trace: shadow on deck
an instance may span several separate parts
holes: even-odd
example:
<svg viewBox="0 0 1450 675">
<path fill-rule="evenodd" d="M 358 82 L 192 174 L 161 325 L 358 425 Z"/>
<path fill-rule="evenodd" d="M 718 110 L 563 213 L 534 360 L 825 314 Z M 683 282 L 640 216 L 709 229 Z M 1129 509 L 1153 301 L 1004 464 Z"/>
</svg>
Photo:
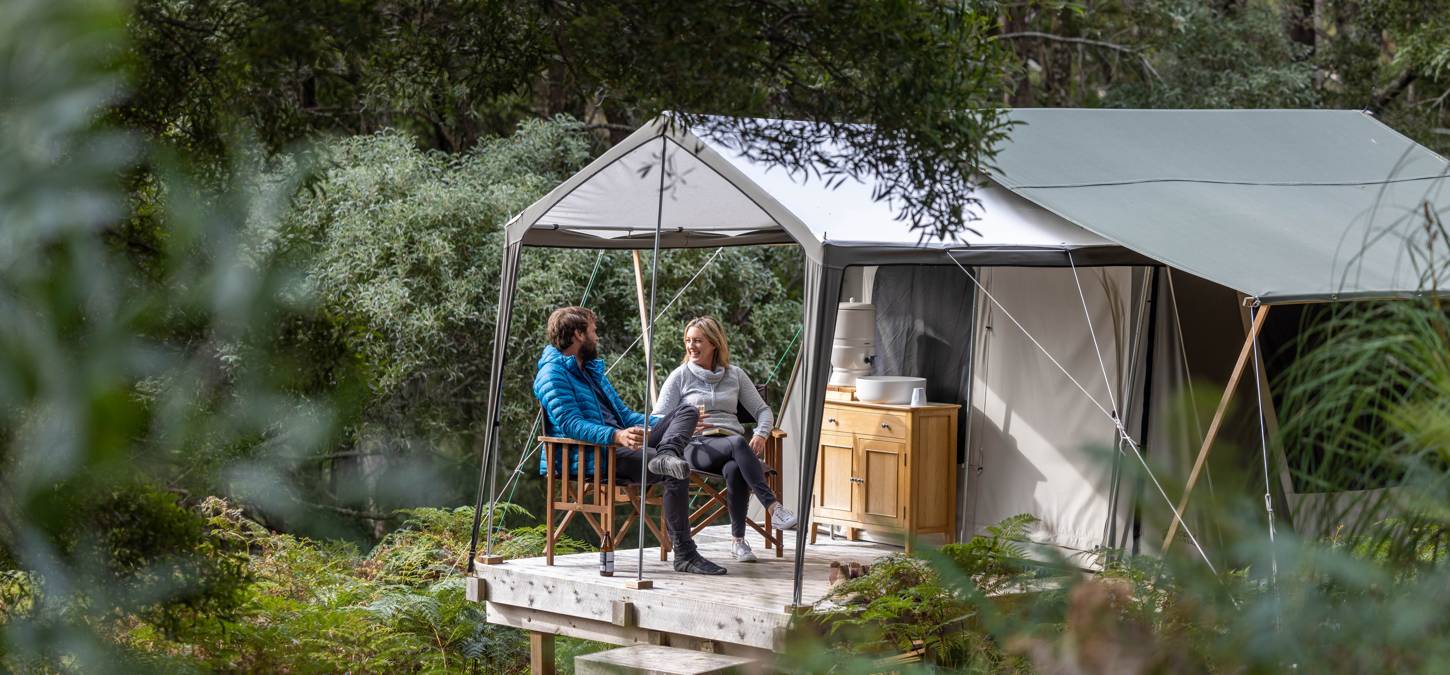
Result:
<svg viewBox="0 0 1450 675">
<path fill-rule="evenodd" d="M 783 650 L 791 619 L 794 533 L 786 532 L 785 558 L 774 558 L 774 552 L 759 549 L 760 537 L 749 537 L 761 561 L 741 564 L 730 558 L 728 525 L 709 527 L 695 538 L 702 555 L 728 568 L 727 576 L 702 576 L 675 572 L 669 562 L 658 561 L 658 548 L 644 549 L 644 577 L 653 581 L 653 589 L 637 590 L 627 587 L 639 568 L 637 548 L 618 551 L 615 577 L 600 577 L 597 552 L 556 556 L 554 567 L 546 566 L 542 558 L 517 559 L 493 566 L 479 565 L 469 585 L 469 599 L 486 603 L 487 621 L 548 635 L 562 635 L 619 645 L 660 644 L 765 659 Z M 829 565 L 832 561 L 869 563 L 900 548 L 868 542 L 821 539 L 806 548 L 802 601 L 807 607 L 823 598 L 828 590 Z"/>
</svg>

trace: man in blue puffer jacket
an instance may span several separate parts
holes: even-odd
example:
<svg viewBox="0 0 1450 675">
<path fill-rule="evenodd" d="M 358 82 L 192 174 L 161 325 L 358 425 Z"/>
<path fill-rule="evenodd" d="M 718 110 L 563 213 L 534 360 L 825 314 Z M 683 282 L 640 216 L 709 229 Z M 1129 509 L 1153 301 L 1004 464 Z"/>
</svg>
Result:
<svg viewBox="0 0 1450 675">
<path fill-rule="evenodd" d="M 617 446 L 615 467 L 603 467 L 621 478 L 639 480 L 643 461 L 647 463 L 649 472 L 663 478 L 666 527 L 675 554 L 674 567 L 677 571 L 704 574 L 724 574 L 727 570 L 700 556 L 692 539 L 688 519 L 689 465 L 680 454 L 695 432 L 699 411 L 686 403 L 659 417 L 651 417 L 648 443 L 643 434 L 644 415 L 627 407 L 605 375 L 604 361 L 599 358 L 595 314 L 584 307 L 567 307 L 554 310 L 548 321 L 549 341 L 538 361 L 533 393 L 545 410 L 546 433 L 596 444 Z M 568 459 L 570 472 L 578 471 L 579 453 L 573 451 Z M 586 457 L 585 473 L 593 474 L 592 457 Z M 540 457 L 540 474 L 545 471 L 544 457 Z"/>
</svg>

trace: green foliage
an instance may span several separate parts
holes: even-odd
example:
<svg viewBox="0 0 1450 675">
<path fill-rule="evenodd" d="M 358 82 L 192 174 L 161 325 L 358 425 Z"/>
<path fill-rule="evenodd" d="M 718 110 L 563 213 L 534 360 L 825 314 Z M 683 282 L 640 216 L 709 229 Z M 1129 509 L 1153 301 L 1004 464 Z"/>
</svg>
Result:
<svg viewBox="0 0 1450 675">
<path fill-rule="evenodd" d="M 1301 108 L 1314 106 L 1320 98 L 1313 86 L 1313 67 L 1309 59 L 1310 47 L 1293 42 L 1284 29 L 1285 19 L 1283 12 L 1268 4 L 1249 2 L 1228 8 L 1192 0 L 1169 0 L 1142 4 L 1132 15 L 1144 33 L 1142 48 L 1153 50 L 1154 76 L 1112 90 L 1103 102 L 1114 107 L 1176 108 Z"/>
<path fill-rule="evenodd" d="M 1029 554 L 1024 547 L 1030 528 L 1040 521 L 1030 514 L 1018 514 L 988 526 L 986 536 L 977 536 L 964 543 L 947 544 L 941 551 L 962 573 L 970 576 L 983 595 L 996 595 L 1015 587 L 1020 591 L 1023 583 L 1031 576 L 1031 568 L 1024 563 Z"/>
<path fill-rule="evenodd" d="M 528 658 L 527 642 L 521 632 L 485 623 L 481 605 L 466 601 L 462 567 L 465 563 L 472 510 L 413 509 L 407 512 L 405 524 L 364 556 L 347 544 L 319 542 L 269 530 L 222 500 L 211 497 L 201 505 L 214 537 L 249 550 L 244 601 L 221 621 L 203 622 L 183 640 L 173 639 L 142 615 L 116 625 L 115 640 L 170 666 L 229 671 L 350 672 L 435 672 L 477 669 L 493 672 L 524 669 Z"/>
<path fill-rule="evenodd" d="M 0 399 L 0 550 L 7 569 L 25 570 L 35 581 L 25 613 L 8 615 L 0 631 L 9 669 L 65 668 L 98 672 L 135 669 L 126 652 L 100 636 L 122 614 L 134 612 L 155 621 L 162 632 L 187 632 L 236 606 L 237 563 L 228 549 L 211 541 L 193 517 L 177 511 L 174 498 L 146 486 L 204 443 L 227 445 L 247 439 L 284 453 L 309 447 L 325 424 L 325 406 L 302 406 L 278 390 L 275 370 L 234 366 L 222 358 L 221 344 L 262 359 L 268 335 L 274 322 L 300 311 L 306 296 L 296 293 L 283 266 L 265 255 L 245 258 L 241 224 L 275 217 L 276 195 L 296 188 L 292 179 L 255 187 L 229 180 L 203 201 L 180 161 L 152 150 L 145 140 L 97 125 L 107 106 L 125 91 L 117 69 L 125 18 L 120 7 L 108 2 L 24 2 L 8 4 L 0 28 L 0 213 Z M 119 178 L 144 159 L 156 169 L 158 188 L 171 197 L 156 221 L 164 233 L 145 276 L 109 243 L 107 228 L 125 218 Z"/>
<path fill-rule="evenodd" d="M 1408 300 L 1340 306 L 1306 316 L 1300 340 L 1290 347 L 1297 356 L 1277 384 L 1285 407 L 1296 412 L 1282 422 L 1280 432 L 1298 491 L 1307 493 L 1384 488 L 1407 489 L 1430 502 L 1404 504 L 1403 496 L 1387 491 L 1365 492 L 1356 500 L 1327 500 L 1319 512 L 1307 510 L 1302 517 L 1339 530 L 1338 537 L 1410 565 L 1418 565 L 1424 542 L 1445 539 L 1444 519 L 1438 508 L 1425 509 L 1445 494 L 1445 479 L 1450 460 L 1445 454 L 1450 395 L 1450 320 L 1437 302 Z M 1413 514 L 1381 522 L 1381 518 L 1406 505 Z"/>
<path fill-rule="evenodd" d="M 934 663 L 952 668 L 993 669 L 1010 667 L 1011 659 L 982 627 L 981 607 L 1011 589 L 1021 590 L 1036 574 L 1036 569 L 1025 563 L 1023 543 L 1029 528 L 1038 520 L 1029 514 L 1019 514 L 990 527 L 987 536 L 976 537 L 966 543 L 947 545 L 931 561 L 895 554 L 874 563 L 868 574 L 842 582 L 831 590 L 823 604 L 810 615 L 810 621 L 821 628 L 831 648 L 862 656 L 881 657 L 912 650 L 915 645 L 924 645 Z M 969 593 L 955 586 L 959 581 L 973 585 Z"/>
<path fill-rule="evenodd" d="M 109 578 L 106 583 L 129 590 L 116 608 L 97 607 L 94 601 L 86 603 L 93 614 L 99 610 L 113 615 L 133 614 L 161 629 L 167 636 L 176 636 L 185 623 L 194 625 L 197 621 L 229 616 L 242 601 L 242 590 L 246 581 L 245 552 L 226 540 L 210 535 L 201 516 L 179 505 L 176 496 L 140 485 L 113 492 L 98 499 L 81 499 L 78 506 L 85 511 L 67 519 L 74 530 L 63 533 L 59 548 L 63 553 L 97 563 Z"/>
<path fill-rule="evenodd" d="M 307 278 L 316 288 L 328 315 L 336 317 L 343 347 L 364 364 L 369 393 L 367 422 L 419 434 L 465 429 L 484 414 L 476 405 L 458 405 L 482 400 L 492 345 L 482 337 L 492 334 L 503 221 L 545 193 L 588 160 L 586 138 L 576 121 L 526 122 L 512 138 L 487 141 L 475 151 L 457 157 L 419 150 L 410 138 L 394 132 L 338 140 L 323 150 L 327 166 L 315 183 L 296 200 L 275 245 L 310 251 Z"/>
</svg>

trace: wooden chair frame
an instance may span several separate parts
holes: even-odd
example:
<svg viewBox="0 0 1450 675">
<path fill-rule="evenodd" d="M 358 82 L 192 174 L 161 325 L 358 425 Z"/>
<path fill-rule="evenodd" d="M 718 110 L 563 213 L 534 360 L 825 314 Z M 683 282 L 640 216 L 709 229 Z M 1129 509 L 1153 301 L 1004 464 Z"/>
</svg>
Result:
<svg viewBox="0 0 1450 675">
<path fill-rule="evenodd" d="M 715 488 L 708 479 L 724 480 L 722 475 L 696 471 L 691 474 L 692 490 L 707 497 L 707 502 L 692 511 L 689 518 L 692 536 L 698 534 L 723 516 L 728 516 L 728 488 Z M 765 466 L 767 483 L 778 499 L 783 494 L 780 468 L 782 463 L 784 432 L 775 428 L 768 437 L 766 447 L 762 455 L 762 461 Z M 771 510 L 767 509 L 761 524 L 747 517 L 746 524 L 762 536 L 765 550 L 774 549 L 776 558 L 783 557 L 783 533 L 781 529 L 773 527 Z"/>
<path fill-rule="evenodd" d="M 601 542 L 608 531 L 615 549 L 623 544 L 630 528 L 644 511 L 644 505 L 656 505 L 660 514 L 657 519 L 643 518 L 644 523 L 660 542 L 660 561 L 667 560 L 671 544 L 665 530 L 661 496 L 649 486 L 642 491 L 639 484 L 620 480 L 615 477 L 616 445 L 605 446 L 562 437 L 539 436 L 545 460 L 546 497 L 545 520 L 545 551 L 546 565 L 554 565 L 555 544 L 575 516 L 579 515 L 591 528 Z M 616 514 L 618 507 L 628 507 L 629 511 L 623 521 L 617 524 Z M 577 452 L 577 465 L 572 471 L 567 468 L 572 452 Z M 556 453 L 565 466 L 555 467 Z M 585 471 L 591 459 L 593 472 Z M 556 513 L 564 513 L 563 517 L 556 522 Z"/>
</svg>

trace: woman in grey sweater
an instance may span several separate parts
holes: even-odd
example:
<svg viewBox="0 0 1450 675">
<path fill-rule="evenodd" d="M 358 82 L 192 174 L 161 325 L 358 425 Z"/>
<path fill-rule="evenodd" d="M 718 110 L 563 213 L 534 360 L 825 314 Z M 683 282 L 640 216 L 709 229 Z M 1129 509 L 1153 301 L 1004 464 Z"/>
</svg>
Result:
<svg viewBox="0 0 1450 675">
<path fill-rule="evenodd" d="M 672 410 L 683 402 L 702 409 L 696 435 L 685 449 L 685 458 L 695 469 L 723 475 L 726 480 L 733 541 L 731 549 L 734 559 L 752 563 L 757 559 L 744 538 L 749 496 L 753 492 L 762 505 L 771 512 L 773 525 L 789 530 L 796 525 L 797 516 L 782 506 L 766 482 L 764 466 L 759 457 L 774 426 L 773 414 L 747 375 L 739 367 L 730 365 L 728 341 L 720 324 L 710 316 L 693 319 L 687 326 L 684 340 L 685 356 L 682 364 L 667 377 L 655 405 L 655 411 Z M 747 441 L 744 428 L 736 414 L 737 404 L 742 405 L 757 420 L 754 432 Z"/>
</svg>

